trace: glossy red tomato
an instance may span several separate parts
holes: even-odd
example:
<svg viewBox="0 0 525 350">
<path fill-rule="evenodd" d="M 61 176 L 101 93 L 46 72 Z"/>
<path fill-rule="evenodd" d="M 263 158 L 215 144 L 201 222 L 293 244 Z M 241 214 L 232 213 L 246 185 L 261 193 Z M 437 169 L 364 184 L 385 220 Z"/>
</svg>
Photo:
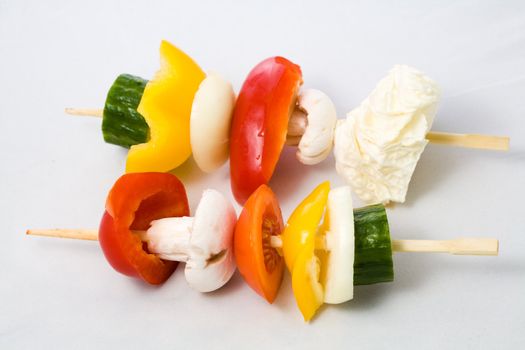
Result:
<svg viewBox="0 0 525 350">
<path fill-rule="evenodd" d="M 284 265 L 284 261 L 275 248 L 271 248 L 271 235 L 280 235 L 284 228 L 281 211 L 276 197 L 269 187 L 262 184 L 248 199 L 239 217 L 234 234 L 234 253 L 238 269 L 245 280 L 256 292 L 265 298 L 268 302 L 272 303 L 276 297 L 282 280 Z"/>
<path fill-rule="evenodd" d="M 260 185 L 268 183 L 273 173 L 286 139 L 289 116 L 293 110 L 297 93 L 302 81 L 302 76 L 300 67 L 282 57 L 272 57 L 261 62 L 250 72 L 243 85 L 235 105 L 231 131 L 230 150 L 230 167 L 232 191 L 237 201 L 242 204 Z"/>
<path fill-rule="evenodd" d="M 140 278 L 150 284 L 161 284 L 170 276 L 177 266 L 177 262 L 167 261 L 160 259 L 155 254 L 150 254 L 138 235 L 131 231 L 148 230 L 151 221 L 166 217 L 189 216 L 189 207 L 184 186 L 176 176 L 166 173 L 130 173 L 123 176 L 118 179 L 109 193 L 106 204 L 106 210 L 102 218 L 99 229 L 99 241 L 106 258 L 113 268 L 119 272 L 128 276 Z"/>
</svg>

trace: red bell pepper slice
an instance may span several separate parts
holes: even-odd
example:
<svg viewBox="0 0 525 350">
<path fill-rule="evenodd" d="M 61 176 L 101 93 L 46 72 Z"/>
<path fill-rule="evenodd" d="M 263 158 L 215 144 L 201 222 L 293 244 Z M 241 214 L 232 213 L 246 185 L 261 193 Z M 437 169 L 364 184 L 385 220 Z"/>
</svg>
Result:
<svg viewBox="0 0 525 350">
<path fill-rule="evenodd" d="M 271 57 L 261 62 L 250 72 L 243 85 L 235 105 L 231 131 L 230 150 L 230 163 L 231 185 L 234 196 L 239 203 L 243 204 L 248 198 L 260 185 L 268 183 L 273 173 L 286 139 L 289 116 L 293 110 L 297 93 L 302 81 L 302 74 L 299 66 L 282 57 Z"/>
<path fill-rule="evenodd" d="M 176 176 L 168 173 L 131 173 L 122 176 L 118 179 L 109 193 L 106 204 L 106 208 L 99 227 L 99 241 L 105 256 L 112 267 L 122 274 L 141 279 L 150 284 L 161 284 L 171 275 L 177 266 L 177 262 L 167 261 L 160 259 L 156 255 L 148 253 L 147 248 L 138 235 L 131 230 L 148 230 L 151 221 L 165 217 L 188 216 L 189 212 L 188 202 L 184 186 Z"/>
</svg>

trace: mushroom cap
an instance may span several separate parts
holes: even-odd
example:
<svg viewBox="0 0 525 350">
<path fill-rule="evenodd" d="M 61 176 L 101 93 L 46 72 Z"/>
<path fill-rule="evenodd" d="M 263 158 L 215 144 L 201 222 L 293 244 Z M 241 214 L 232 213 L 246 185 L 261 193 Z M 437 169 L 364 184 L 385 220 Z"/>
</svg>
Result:
<svg viewBox="0 0 525 350">
<path fill-rule="evenodd" d="M 297 156 L 298 160 L 304 164 L 311 165 L 319 163 L 325 159 L 329 155 L 332 148 L 337 116 L 335 106 L 329 97 L 321 91 L 314 89 L 307 89 L 299 94 L 298 99 L 298 108 L 306 112 L 307 123 L 305 131 L 300 140 L 298 147 Z"/>
<path fill-rule="evenodd" d="M 190 242 L 189 253 L 185 269 L 185 277 L 191 287 L 201 292 L 210 292 L 223 286 L 231 277 L 235 271 L 236 267 L 233 254 L 233 234 L 237 219 L 235 210 L 230 202 L 218 191 L 209 189 L 204 191 L 200 202 L 195 214 Z"/>
<path fill-rule="evenodd" d="M 331 190 L 328 197 L 327 214 L 328 220 L 327 224 L 326 239 L 327 251 L 321 264 L 323 280 L 321 281 L 324 287 L 324 303 L 336 304 L 345 302 L 353 298 L 353 273 L 355 241 L 354 232 L 354 222 L 351 189 L 349 186 L 343 186 Z"/>
<path fill-rule="evenodd" d="M 199 168 L 205 172 L 211 172 L 218 168 L 228 159 L 229 153 L 229 138 L 230 128 L 235 102 L 235 94 L 230 83 L 226 81 L 218 75 L 212 73 L 205 78 L 201 83 L 194 97 L 190 119 L 190 139 L 193 156 Z"/>
</svg>

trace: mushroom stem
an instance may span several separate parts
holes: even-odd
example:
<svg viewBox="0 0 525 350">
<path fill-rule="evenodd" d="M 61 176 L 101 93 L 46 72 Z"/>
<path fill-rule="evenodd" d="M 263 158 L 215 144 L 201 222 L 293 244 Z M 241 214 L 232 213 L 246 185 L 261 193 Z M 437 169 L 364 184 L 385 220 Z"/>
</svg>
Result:
<svg viewBox="0 0 525 350">
<path fill-rule="evenodd" d="M 289 119 L 288 126 L 286 144 L 290 146 L 297 146 L 299 143 L 302 136 L 305 132 L 308 125 L 307 113 L 297 105 L 296 105 Z"/>
<path fill-rule="evenodd" d="M 175 261 L 184 262 L 188 261 L 190 252 L 190 240 L 194 219 L 193 217 L 170 217 L 152 221 L 150 228 L 146 231 L 136 231 L 142 241 L 147 243 L 149 252 L 158 255 L 161 259 Z"/>
</svg>

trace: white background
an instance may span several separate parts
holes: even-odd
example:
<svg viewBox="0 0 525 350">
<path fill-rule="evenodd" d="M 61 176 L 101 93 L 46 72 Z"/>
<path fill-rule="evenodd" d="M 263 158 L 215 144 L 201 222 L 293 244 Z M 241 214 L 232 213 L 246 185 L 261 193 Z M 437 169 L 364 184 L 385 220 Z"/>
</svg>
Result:
<svg viewBox="0 0 525 350">
<path fill-rule="evenodd" d="M 0 1 L 0 348 L 196 348 L 219 349 L 242 348 L 352 349 L 405 348 L 519 349 L 525 342 L 525 94 L 525 3 L 521 1 L 387 1 L 382 5 L 364 1 L 257 2 L 135 1 Z M 360 102 L 395 63 L 406 63 L 421 69 L 441 85 L 444 97 L 433 130 L 510 135 L 512 151 L 505 153 L 469 150 L 429 145 L 415 171 L 406 203 L 388 210 L 393 238 L 445 239 L 460 236 L 483 236 L 500 238 L 500 257 L 472 257 L 411 254 L 395 255 L 395 283 L 356 288 L 354 301 L 342 305 L 323 307 L 310 325 L 304 324 L 292 296 L 289 277 L 285 278 L 275 305 L 269 305 L 236 276 L 223 290 L 205 296 L 188 288 L 180 268 L 160 289 L 116 274 L 106 262 L 97 243 L 24 236 L 26 228 L 97 228 L 108 189 L 123 171 L 126 151 L 103 142 L 98 119 L 68 117 L 62 112 L 66 106 L 102 108 L 107 90 L 117 74 L 127 72 L 150 78 L 158 67 L 158 46 L 163 37 L 185 50 L 206 70 L 219 72 L 239 88 L 250 68 L 267 56 L 282 55 L 301 65 L 306 87 L 317 87 L 332 97 L 341 117 Z M 290 149 L 285 151 L 271 184 L 281 202 L 285 219 L 296 205 L 321 180 L 331 180 L 334 186 L 342 183 L 335 173 L 333 157 L 316 167 L 301 166 Z M 206 177 L 190 161 L 174 172 L 185 182 L 193 211 L 204 188 L 214 187 L 231 197 L 227 166 Z"/>
</svg>

